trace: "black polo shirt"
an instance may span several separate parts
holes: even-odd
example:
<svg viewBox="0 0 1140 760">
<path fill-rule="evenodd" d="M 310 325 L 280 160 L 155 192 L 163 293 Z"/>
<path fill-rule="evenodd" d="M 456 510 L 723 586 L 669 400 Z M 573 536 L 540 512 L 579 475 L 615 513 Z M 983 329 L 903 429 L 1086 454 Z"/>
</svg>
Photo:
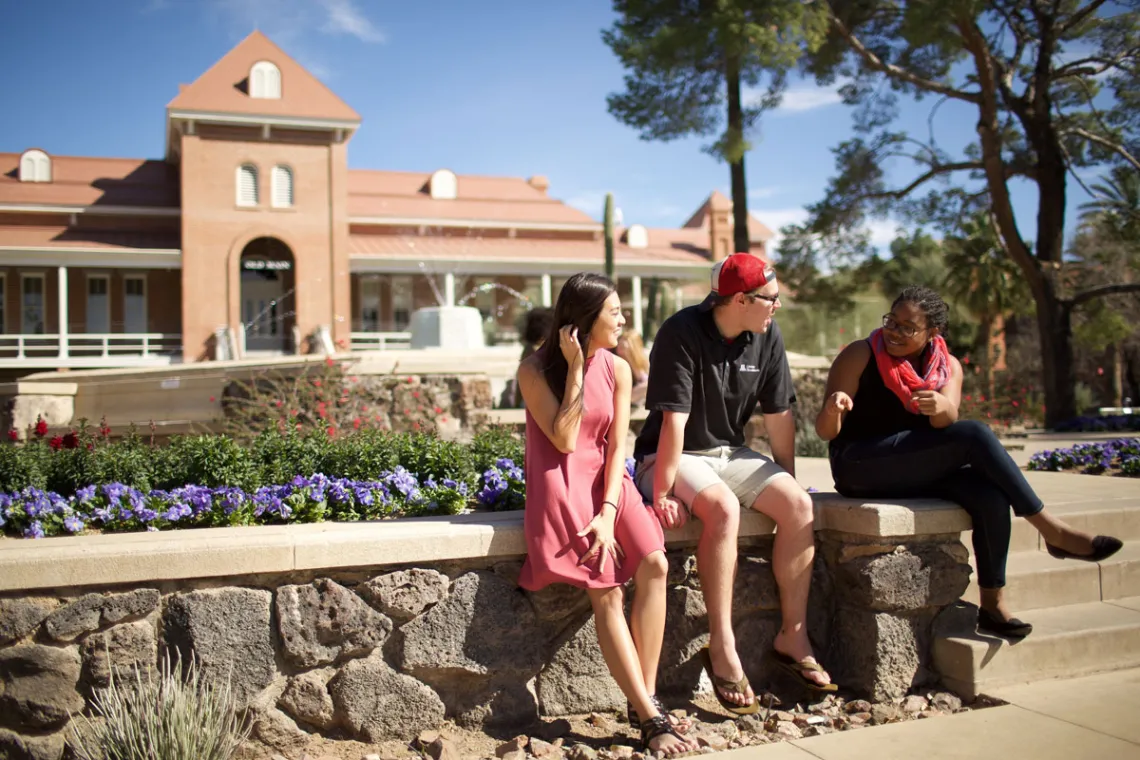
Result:
<svg viewBox="0 0 1140 760">
<path fill-rule="evenodd" d="M 743 447 L 745 427 L 759 403 L 762 413 L 769 414 L 785 411 L 795 402 L 793 383 L 780 330 L 774 320 L 765 334 L 745 332 L 728 342 L 720 334 L 711 311 L 696 305 L 681 310 L 666 320 L 656 335 L 651 354 L 646 406 L 650 413 L 636 441 L 634 455 L 639 460 L 657 451 L 664 411 L 688 413 L 683 448 L 688 451 L 709 449 L 720 446 Z"/>
</svg>

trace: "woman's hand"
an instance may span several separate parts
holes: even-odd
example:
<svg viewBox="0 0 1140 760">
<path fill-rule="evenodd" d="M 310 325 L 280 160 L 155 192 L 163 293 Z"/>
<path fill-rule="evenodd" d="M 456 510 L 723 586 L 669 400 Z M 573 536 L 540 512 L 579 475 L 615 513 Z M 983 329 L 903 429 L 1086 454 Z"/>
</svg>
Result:
<svg viewBox="0 0 1140 760">
<path fill-rule="evenodd" d="M 917 406 L 919 412 L 924 415 L 933 417 L 949 411 L 951 407 L 950 400 L 944 395 L 937 391 L 929 390 L 922 390 L 914 393 L 912 400 Z"/>
<path fill-rule="evenodd" d="M 566 325 L 559 329 L 559 341 L 561 351 L 569 366 L 573 367 L 581 365 L 583 361 L 583 357 L 581 345 L 578 339 L 578 328 L 572 325 Z"/>
<path fill-rule="evenodd" d="M 616 567 L 620 567 L 624 554 L 614 535 L 614 527 L 616 515 L 616 509 L 607 509 L 603 504 L 603 510 L 592 519 L 577 535 L 581 538 L 593 533 L 595 537 L 590 548 L 581 558 L 578 563 L 580 567 L 598 558 L 597 573 L 604 573 L 607 556 L 612 553 Z"/>
<path fill-rule="evenodd" d="M 825 407 L 827 412 L 834 415 L 837 415 L 843 412 L 850 412 L 853 408 L 853 400 L 846 392 L 840 391 L 836 391 L 827 398 Z"/>
</svg>

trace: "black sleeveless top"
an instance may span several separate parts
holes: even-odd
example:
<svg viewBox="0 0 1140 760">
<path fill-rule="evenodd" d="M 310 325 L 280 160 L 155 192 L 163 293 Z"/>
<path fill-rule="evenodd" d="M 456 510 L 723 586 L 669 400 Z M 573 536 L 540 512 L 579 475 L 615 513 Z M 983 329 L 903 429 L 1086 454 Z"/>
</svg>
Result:
<svg viewBox="0 0 1140 760">
<path fill-rule="evenodd" d="M 929 416 L 909 412 L 894 392 L 887 388 L 880 375 L 872 348 L 865 368 L 860 377 L 857 391 L 853 401 L 853 408 L 845 417 L 839 434 L 831 443 L 832 448 L 855 441 L 884 437 L 906 430 L 931 429 Z"/>
</svg>

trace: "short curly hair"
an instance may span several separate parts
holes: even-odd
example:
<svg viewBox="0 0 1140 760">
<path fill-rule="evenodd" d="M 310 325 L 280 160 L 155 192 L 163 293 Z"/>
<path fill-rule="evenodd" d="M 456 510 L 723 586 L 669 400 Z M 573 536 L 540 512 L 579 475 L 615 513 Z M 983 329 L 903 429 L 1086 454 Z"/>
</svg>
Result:
<svg viewBox="0 0 1140 760">
<path fill-rule="evenodd" d="M 917 285 L 910 285 L 902 291 L 892 304 L 892 310 L 901 303 L 911 303 L 922 311 L 926 319 L 928 327 L 937 328 L 941 332 L 945 332 L 949 319 L 949 310 L 948 306 L 941 296 L 934 290 L 928 287 Z"/>
</svg>

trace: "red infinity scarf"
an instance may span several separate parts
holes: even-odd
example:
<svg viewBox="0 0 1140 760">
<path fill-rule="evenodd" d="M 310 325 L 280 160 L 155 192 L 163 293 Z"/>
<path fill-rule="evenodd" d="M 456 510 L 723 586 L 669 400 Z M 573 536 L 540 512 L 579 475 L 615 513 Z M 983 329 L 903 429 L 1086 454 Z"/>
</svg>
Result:
<svg viewBox="0 0 1140 760">
<path fill-rule="evenodd" d="M 924 376 L 920 377 L 908 360 L 891 356 L 887 351 L 881 328 L 872 331 L 869 339 L 880 375 L 886 387 L 898 397 L 908 411 L 918 414 L 918 406 L 912 399 L 915 392 L 923 390 L 939 390 L 947 384 L 950 374 L 949 353 L 944 339 L 938 334 L 931 340 L 929 355 Z"/>
</svg>

